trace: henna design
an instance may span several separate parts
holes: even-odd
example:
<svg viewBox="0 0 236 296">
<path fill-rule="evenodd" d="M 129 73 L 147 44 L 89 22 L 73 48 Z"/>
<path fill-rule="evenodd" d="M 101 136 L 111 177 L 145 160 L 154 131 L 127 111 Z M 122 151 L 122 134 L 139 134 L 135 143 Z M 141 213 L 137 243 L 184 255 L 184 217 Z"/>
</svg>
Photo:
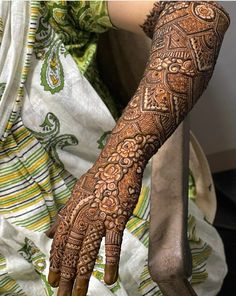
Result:
<svg viewBox="0 0 236 296">
<path fill-rule="evenodd" d="M 157 1 L 159 2 L 155 2 L 153 8 L 150 13 L 147 17 L 144 23 L 140 26 L 148 37 L 152 39 L 153 35 L 154 28 L 158 19 L 159 16 L 165 5 L 165 2 L 163 1 Z"/>
<path fill-rule="evenodd" d="M 106 239 L 105 243 L 106 247 L 106 264 L 114 265 L 117 264 L 117 260 L 119 260 L 120 252 L 120 248 L 122 240 L 122 232 L 109 231 L 107 235 L 106 234 Z"/>
<path fill-rule="evenodd" d="M 50 259 L 50 270 L 55 273 L 60 274 L 60 278 L 71 284 L 75 278 L 78 287 L 84 285 L 84 279 L 87 286 L 89 278 L 92 272 L 102 237 L 105 236 L 107 266 L 118 267 L 123 230 L 137 202 L 140 191 L 143 171 L 148 161 L 173 132 L 191 109 L 206 87 L 213 71 L 225 31 L 229 25 L 229 19 L 226 13 L 218 4 L 210 2 L 162 2 L 155 4 L 154 12 L 152 12 L 143 26 L 148 35 L 153 35 L 150 57 L 143 77 L 135 94 L 124 111 L 94 166 L 76 183 L 71 197 L 61 214 L 62 219 L 54 237 Z M 110 283 L 114 281 L 114 276 Z"/>
</svg>

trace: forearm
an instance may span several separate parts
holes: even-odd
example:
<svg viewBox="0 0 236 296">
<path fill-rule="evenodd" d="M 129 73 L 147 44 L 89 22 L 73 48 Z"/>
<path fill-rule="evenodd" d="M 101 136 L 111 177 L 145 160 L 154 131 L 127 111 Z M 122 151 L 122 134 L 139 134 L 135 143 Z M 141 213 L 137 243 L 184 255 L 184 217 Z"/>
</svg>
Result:
<svg viewBox="0 0 236 296">
<path fill-rule="evenodd" d="M 122 207 L 126 208 L 128 217 L 136 203 L 139 194 L 143 171 L 148 161 L 175 130 L 194 105 L 206 87 L 212 74 L 224 34 L 229 24 L 228 18 L 224 11 L 213 4 L 198 2 L 167 2 L 159 17 L 155 22 L 150 56 L 144 75 L 135 94 L 119 119 L 98 159 L 87 175 L 85 179 L 79 182 L 75 190 L 82 185 L 86 190 L 95 194 L 98 199 L 102 199 L 107 196 L 118 196 Z"/>
<path fill-rule="evenodd" d="M 160 15 L 157 19 L 153 18 L 153 23 L 147 22 L 153 32 L 153 36 L 150 57 L 144 75 L 136 92 L 132 99 L 120 118 L 102 155 L 105 157 L 113 151 L 116 153 L 117 147 L 122 143 L 130 141 L 139 145 L 139 149 L 143 150 L 147 161 L 174 131 L 194 105 L 206 87 L 212 74 L 217 58 L 224 34 L 229 24 L 228 18 L 224 11 L 213 3 L 199 2 L 176 2 L 170 3 L 166 2 Z M 144 138 L 153 139 L 152 150 L 145 151 Z M 140 136 L 144 140 L 138 144 L 137 137 L 141 140 Z"/>
<path fill-rule="evenodd" d="M 140 191 L 143 171 L 147 162 L 151 157 L 174 131 L 190 110 L 201 95 L 211 77 L 224 34 L 228 26 L 227 16 L 213 4 L 194 2 L 166 2 L 161 14 L 157 13 L 157 19 L 153 18 L 151 22 L 144 23 L 149 26 L 148 32 L 153 34 L 150 56 L 144 75 L 136 92 L 117 123 L 107 143 L 93 167 L 79 179 L 73 190 L 72 196 L 60 214 L 61 218 L 53 241 L 50 260 L 49 282 L 54 286 L 58 286 L 59 280 L 59 295 L 70 294 L 73 288 L 73 295 L 86 294 L 88 284 L 97 256 L 101 240 L 105 236 L 106 261 L 105 272 L 105 282 L 112 285 L 118 277 L 118 267 L 122 237 L 125 226 L 133 211 L 138 199 Z"/>
<path fill-rule="evenodd" d="M 50 260 L 50 267 L 49 282 L 56 287 L 60 279 L 59 294 L 63 296 L 65 291 L 72 291 L 75 276 L 76 280 L 74 290 L 85 295 L 87 290 L 89 281 L 98 252 L 102 236 L 105 236 L 106 261 L 105 274 L 105 282 L 112 285 L 118 277 L 118 267 L 123 230 L 135 207 L 140 191 L 143 171 L 147 162 L 173 132 L 191 109 L 206 87 L 212 74 L 224 34 L 228 26 L 227 16 L 218 8 L 214 4 L 194 2 L 166 2 L 159 18 L 155 21 L 150 56 L 144 75 L 136 92 L 115 127 L 107 143 L 93 167 L 76 183 L 71 198 L 61 213 L 61 219 L 53 242 Z"/>
</svg>

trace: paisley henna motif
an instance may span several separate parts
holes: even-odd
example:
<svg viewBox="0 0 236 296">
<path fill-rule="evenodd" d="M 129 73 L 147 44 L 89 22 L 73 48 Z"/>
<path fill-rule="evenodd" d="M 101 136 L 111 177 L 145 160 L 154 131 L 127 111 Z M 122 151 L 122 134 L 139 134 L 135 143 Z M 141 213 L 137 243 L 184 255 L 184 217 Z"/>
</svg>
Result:
<svg viewBox="0 0 236 296">
<path fill-rule="evenodd" d="M 102 237 L 105 236 L 106 250 L 106 272 L 105 279 L 109 285 L 117 279 L 118 267 L 123 230 L 137 202 L 140 191 L 143 171 L 148 161 L 152 156 L 173 132 L 191 109 L 206 87 L 213 72 L 214 67 L 225 32 L 229 25 L 229 18 L 222 8 L 212 2 L 163 2 L 154 6 L 156 13 L 152 13 L 143 26 L 145 32 L 153 36 L 150 57 L 143 77 L 136 93 L 126 108 L 94 166 L 78 181 L 74 188 L 72 196 L 61 214 L 62 217 L 53 241 L 50 260 L 51 264 L 49 280 L 52 285 L 57 286 L 60 279 L 59 295 L 71 290 L 75 279 L 74 291 L 83 291 L 81 295 L 85 295 L 90 277 L 95 263 Z M 106 276 L 110 272 L 112 276 Z"/>
</svg>

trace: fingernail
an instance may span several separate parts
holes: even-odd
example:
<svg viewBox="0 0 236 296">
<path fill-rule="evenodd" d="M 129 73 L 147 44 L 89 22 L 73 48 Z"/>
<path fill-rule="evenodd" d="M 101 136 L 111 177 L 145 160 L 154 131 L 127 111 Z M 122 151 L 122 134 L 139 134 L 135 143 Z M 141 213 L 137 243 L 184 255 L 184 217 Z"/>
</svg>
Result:
<svg viewBox="0 0 236 296">
<path fill-rule="evenodd" d="M 55 288 L 59 286 L 60 277 L 60 273 L 52 272 L 54 271 L 49 271 L 48 280 L 49 284 L 53 287 Z"/>
<path fill-rule="evenodd" d="M 45 232 L 44 232 L 47 237 L 52 239 L 53 237 L 53 235 L 50 229 L 48 230 Z"/>
<path fill-rule="evenodd" d="M 81 279 L 77 280 L 73 290 L 73 292 L 72 296 L 86 296 L 88 288 L 89 281 L 88 280 L 88 279 Z"/>
<path fill-rule="evenodd" d="M 86 296 L 87 292 L 87 289 L 86 291 L 81 288 L 74 288 L 73 291 L 72 296 Z"/>
<path fill-rule="evenodd" d="M 71 289 L 59 288 L 58 292 L 57 293 L 58 296 L 71 296 Z"/>
<path fill-rule="evenodd" d="M 53 288 L 57 288 L 59 285 L 59 281 L 57 281 L 55 282 L 50 284 Z"/>
<path fill-rule="evenodd" d="M 59 289 L 57 293 L 57 296 L 71 296 L 71 293 L 67 291 L 63 291 Z"/>
<path fill-rule="evenodd" d="M 69 280 L 62 277 L 60 280 L 58 294 L 56 295 L 61 296 L 71 296 L 71 294 L 73 286 L 74 281 L 73 279 Z"/>
<path fill-rule="evenodd" d="M 111 285 L 113 284 L 117 281 L 118 275 L 118 268 L 117 264 L 111 265 L 107 264 L 109 265 L 105 265 L 105 271 L 104 280 L 107 285 Z"/>
</svg>

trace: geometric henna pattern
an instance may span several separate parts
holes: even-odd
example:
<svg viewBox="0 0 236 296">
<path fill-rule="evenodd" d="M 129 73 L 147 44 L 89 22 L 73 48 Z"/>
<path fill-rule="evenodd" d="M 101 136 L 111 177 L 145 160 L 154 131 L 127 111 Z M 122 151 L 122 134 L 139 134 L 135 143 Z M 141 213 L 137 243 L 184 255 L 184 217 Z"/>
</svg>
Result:
<svg viewBox="0 0 236 296">
<path fill-rule="evenodd" d="M 186 115 L 200 96 L 210 80 L 223 38 L 225 32 L 229 24 L 229 18 L 219 5 L 211 2 L 176 2 L 166 3 L 160 14 L 158 9 L 158 19 L 155 23 L 153 38 L 153 43 L 148 64 L 139 91 L 143 94 L 142 111 L 153 111 L 154 116 L 158 117 L 158 122 L 165 122 L 164 127 L 166 131 L 165 137 L 169 136 Z M 166 120 L 167 115 L 170 120 Z"/>
<path fill-rule="evenodd" d="M 60 214 L 61 219 L 53 240 L 50 258 L 50 267 L 49 282 L 55 286 L 59 283 L 59 295 L 63 295 L 72 290 L 73 282 L 76 277 L 75 291 L 82 291 L 80 295 L 86 295 L 89 279 L 93 270 L 102 237 L 105 236 L 106 254 L 106 272 L 114 273 L 118 266 L 123 230 L 137 202 L 141 186 L 143 171 L 148 161 L 152 156 L 174 131 L 191 109 L 206 87 L 212 75 L 224 34 L 229 25 L 229 17 L 218 4 L 211 2 L 162 2 L 155 5 L 150 15 L 142 26 L 145 32 L 153 36 L 149 60 L 142 79 L 136 92 L 118 121 L 98 159 L 91 169 L 76 183 L 71 197 Z M 105 275 L 105 281 L 110 284 L 117 280 L 114 276 L 110 278 Z"/>
</svg>

